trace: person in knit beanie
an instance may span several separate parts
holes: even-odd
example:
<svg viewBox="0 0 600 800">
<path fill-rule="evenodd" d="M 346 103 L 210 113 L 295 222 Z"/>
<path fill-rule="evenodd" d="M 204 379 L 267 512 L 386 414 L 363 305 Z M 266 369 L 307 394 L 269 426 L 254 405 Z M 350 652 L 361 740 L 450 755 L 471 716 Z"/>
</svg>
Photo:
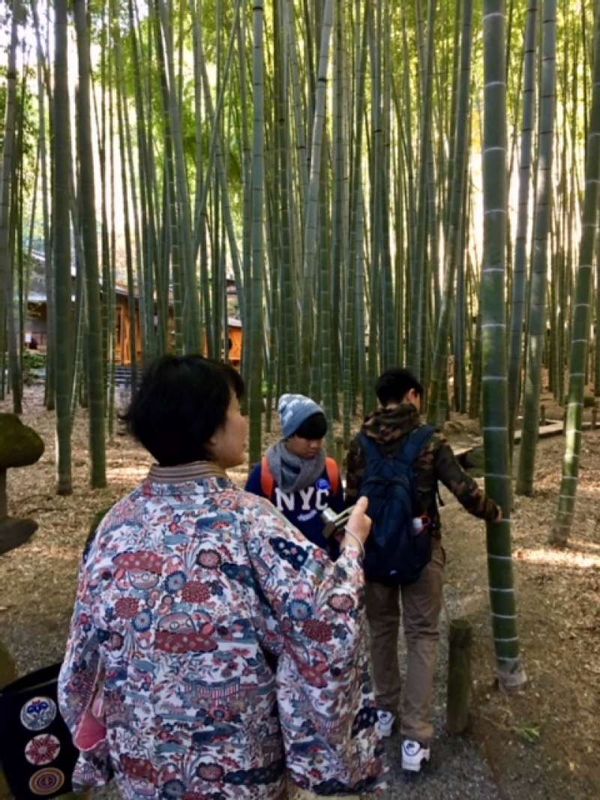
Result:
<svg viewBox="0 0 600 800">
<path fill-rule="evenodd" d="M 278 410 L 281 422 L 281 427 L 284 438 L 288 438 L 294 436 L 305 421 L 314 416 L 319 415 L 327 431 L 327 425 L 323 410 L 315 401 L 308 397 L 301 394 L 283 394 L 280 398 L 278 404 Z"/>
<path fill-rule="evenodd" d="M 314 400 L 301 394 L 282 394 L 278 403 L 282 434 L 282 439 L 270 447 L 260 463 L 254 467 L 247 482 L 246 490 L 267 498 L 311 541 L 329 552 L 332 557 L 337 557 L 338 547 L 335 541 L 329 542 L 323 534 L 324 525 L 319 514 L 328 506 L 337 512 L 344 508 L 340 471 L 334 459 L 326 457 L 323 445 L 328 426 L 324 411 Z"/>
</svg>

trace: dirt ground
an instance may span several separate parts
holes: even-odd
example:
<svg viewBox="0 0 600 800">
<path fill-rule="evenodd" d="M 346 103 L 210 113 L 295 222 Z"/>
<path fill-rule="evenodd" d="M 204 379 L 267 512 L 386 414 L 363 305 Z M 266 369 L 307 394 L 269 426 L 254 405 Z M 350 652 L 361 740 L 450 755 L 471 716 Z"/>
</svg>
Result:
<svg viewBox="0 0 600 800">
<path fill-rule="evenodd" d="M 536 800 L 571 798 L 581 800 L 600 797 L 600 428 L 584 434 L 576 519 L 569 548 L 552 550 L 546 543 L 556 511 L 564 440 L 560 435 L 539 441 L 534 498 L 516 497 L 513 532 L 521 647 L 529 684 L 522 691 L 507 695 L 495 685 L 487 587 L 483 524 L 465 514 L 451 497 L 442 511 L 448 559 L 446 592 L 453 615 L 466 616 L 473 625 L 475 637 L 473 672 L 473 723 L 467 737 L 484 752 L 500 798 Z M 28 544 L 0 558 L 0 640 L 14 657 L 19 675 L 61 659 L 73 601 L 79 558 L 93 515 L 116 501 L 143 478 L 151 459 L 125 436 L 116 435 L 107 450 L 107 489 L 92 491 L 88 484 L 87 419 L 85 411 L 78 411 L 73 434 L 74 494 L 65 498 L 54 494 L 54 415 L 43 410 L 40 386 L 27 388 L 23 421 L 38 430 L 46 444 L 46 453 L 35 466 L 8 472 L 9 513 L 38 520 L 39 530 Z M 459 446 L 476 442 L 476 424 L 461 417 L 449 426 L 449 438 Z M 561 414 L 547 402 L 548 418 Z M 243 483 L 244 470 L 237 470 L 231 477 Z M 4 402 L 0 410 L 11 411 L 10 403 Z"/>
<path fill-rule="evenodd" d="M 556 437 L 540 441 L 536 470 L 535 497 L 516 497 L 513 518 L 513 548 L 518 596 L 519 636 L 528 682 L 525 690 L 507 695 L 495 686 L 487 588 L 478 578 L 484 575 L 485 553 L 479 542 L 483 531 L 476 521 L 453 508 L 445 518 L 449 556 L 447 592 L 452 589 L 461 595 L 463 613 L 472 623 L 475 631 L 473 724 L 471 734 L 480 741 L 503 798 L 600 798 L 600 436 L 600 432 L 585 433 L 575 525 L 568 549 L 551 549 L 546 542 L 555 516 L 564 438 Z M 449 535 L 455 518 L 457 537 Z"/>
</svg>

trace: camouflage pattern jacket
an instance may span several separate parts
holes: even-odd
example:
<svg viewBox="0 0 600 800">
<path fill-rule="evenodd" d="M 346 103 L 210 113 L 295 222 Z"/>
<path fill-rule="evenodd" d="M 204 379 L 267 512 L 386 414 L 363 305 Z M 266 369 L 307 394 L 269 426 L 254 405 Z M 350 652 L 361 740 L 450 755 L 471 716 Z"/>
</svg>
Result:
<svg viewBox="0 0 600 800">
<path fill-rule="evenodd" d="M 499 509 L 496 503 L 485 495 L 471 476 L 462 469 L 445 437 L 436 431 L 417 458 L 414 466 L 417 513 L 428 515 L 432 523 L 431 531 L 434 536 L 441 537 L 441 525 L 437 502 L 437 481 L 441 481 L 457 498 L 466 510 L 476 517 L 490 521 L 496 518 Z M 403 447 L 407 434 L 422 424 L 416 407 L 411 404 L 402 404 L 397 406 L 378 409 L 364 421 L 361 431 L 376 442 L 385 456 L 394 453 Z M 346 461 L 346 502 L 351 506 L 358 498 L 366 467 L 366 458 L 357 435 L 351 443 Z"/>
</svg>

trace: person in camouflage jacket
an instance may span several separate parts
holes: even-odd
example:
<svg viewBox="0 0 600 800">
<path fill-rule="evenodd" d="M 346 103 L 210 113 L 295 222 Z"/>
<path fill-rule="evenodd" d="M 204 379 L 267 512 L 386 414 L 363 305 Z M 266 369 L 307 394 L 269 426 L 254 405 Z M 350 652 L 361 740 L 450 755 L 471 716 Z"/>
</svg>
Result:
<svg viewBox="0 0 600 800">
<path fill-rule="evenodd" d="M 400 728 L 403 739 L 401 764 L 405 770 L 418 771 L 430 757 L 430 742 L 433 735 L 431 707 L 439 631 L 438 626 L 442 600 L 445 554 L 441 544 L 441 523 L 437 503 L 437 488 L 439 480 L 450 490 L 469 513 L 484 520 L 495 521 L 500 519 L 501 511 L 494 501 L 486 496 L 471 477 L 463 470 L 443 434 L 436 430 L 414 463 L 415 515 L 427 515 L 433 539 L 432 557 L 415 582 L 404 586 L 389 586 L 373 581 L 366 581 L 366 606 L 370 630 L 372 668 L 382 732 L 390 736 L 399 709 L 401 688 L 398 658 L 398 641 L 400 618 L 399 599 L 402 603 L 404 633 L 407 647 L 407 665 Z M 384 372 L 376 382 L 376 392 L 380 405 L 363 423 L 361 432 L 375 441 L 383 455 L 394 454 L 402 448 L 408 434 L 422 424 L 419 413 L 424 388 L 408 369 L 395 368 Z M 352 441 L 346 458 L 346 501 L 350 505 L 358 500 L 368 461 L 361 445 L 360 432 Z"/>
</svg>

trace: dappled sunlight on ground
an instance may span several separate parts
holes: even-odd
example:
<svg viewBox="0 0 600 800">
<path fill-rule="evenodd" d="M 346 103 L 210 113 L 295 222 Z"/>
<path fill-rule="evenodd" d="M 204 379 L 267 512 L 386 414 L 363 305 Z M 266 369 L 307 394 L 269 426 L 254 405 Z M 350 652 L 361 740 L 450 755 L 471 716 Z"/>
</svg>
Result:
<svg viewBox="0 0 600 800">
<path fill-rule="evenodd" d="M 144 479 L 148 471 L 148 467 L 145 465 L 129 465 L 131 466 L 107 467 L 107 481 L 120 480 L 138 482 Z"/>
<path fill-rule="evenodd" d="M 585 555 L 584 553 L 567 549 L 559 549 L 549 547 L 543 548 L 530 549 L 518 548 L 514 551 L 514 556 L 517 560 L 527 562 L 534 564 L 541 564 L 558 568 L 576 568 L 581 569 L 600 568 L 600 555 Z"/>
</svg>

